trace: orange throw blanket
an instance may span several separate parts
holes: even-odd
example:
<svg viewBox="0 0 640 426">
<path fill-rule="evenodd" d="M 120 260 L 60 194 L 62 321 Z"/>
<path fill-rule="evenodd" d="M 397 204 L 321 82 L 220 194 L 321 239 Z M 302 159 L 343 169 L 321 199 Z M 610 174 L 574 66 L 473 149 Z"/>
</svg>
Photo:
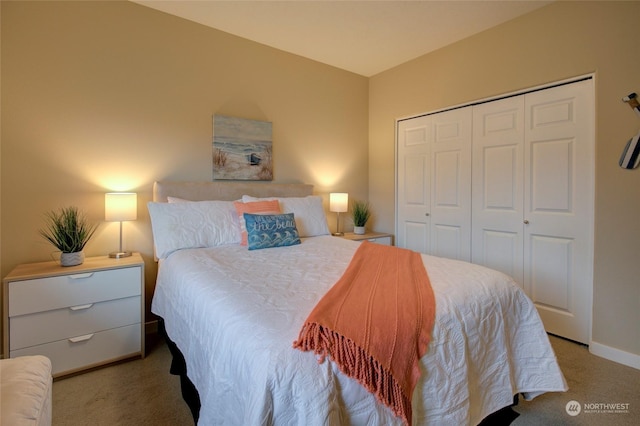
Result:
<svg viewBox="0 0 640 426">
<path fill-rule="evenodd" d="M 426 353 L 435 317 L 435 301 L 432 288 L 420 254 L 406 249 L 366 242 L 361 243 L 344 274 L 318 303 L 305 322 L 294 347 L 304 351 L 313 351 L 320 356 L 319 362 L 323 362 L 326 354 L 339 366 L 342 372 L 358 381 L 407 423 L 411 424 L 412 411 L 411 402 L 412 394 L 420 375 L 419 359 Z"/>
</svg>

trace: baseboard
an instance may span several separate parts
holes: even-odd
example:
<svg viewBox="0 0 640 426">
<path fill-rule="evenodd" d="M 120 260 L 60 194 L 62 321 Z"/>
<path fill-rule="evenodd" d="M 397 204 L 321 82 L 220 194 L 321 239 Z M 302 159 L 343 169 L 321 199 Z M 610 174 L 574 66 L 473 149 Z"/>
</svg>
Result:
<svg viewBox="0 0 640 426">
<path fill-rule="evenodd" d="M 635 354 L 611 347 L 592 341 L 589 346 L 590 353 L 615 362 L 640 370 L 640 355 Z"/>
</svg>

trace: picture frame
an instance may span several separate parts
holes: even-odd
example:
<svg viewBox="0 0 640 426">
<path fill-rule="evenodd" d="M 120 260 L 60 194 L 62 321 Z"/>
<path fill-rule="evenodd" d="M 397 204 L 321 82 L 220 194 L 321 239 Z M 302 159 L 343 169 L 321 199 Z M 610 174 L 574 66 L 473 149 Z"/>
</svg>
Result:
<svg viewBox="0 0 640 426">
<path fill-rule="evenodd" d="M 272 122 L 247 119 L 214 114 L 213 121 L 212 164 L 213 180 L 236 180 L 269 181 L 273 180 L 272 137 Z"/>
</svg>

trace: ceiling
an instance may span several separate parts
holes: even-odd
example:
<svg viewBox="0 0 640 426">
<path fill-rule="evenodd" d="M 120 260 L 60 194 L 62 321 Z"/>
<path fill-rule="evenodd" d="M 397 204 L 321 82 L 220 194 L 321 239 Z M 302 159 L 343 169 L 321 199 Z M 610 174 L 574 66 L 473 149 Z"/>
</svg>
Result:
<svg viewBox="0 0 640 426">
<path fill-rule="evenodd" d="M 470 1 L 456 0 L 441 1 L 431 0 L 378 0 L 374 1 L 334 0 L 297 0 L 279 1 L 269 0 L 247 1 L 195 0 L 131 0 L 137 3 L 279 49 L 368 77 L 527 13 L 552 2 L 545 0 L 511 0 L 507 1 L 479 0 Z"/>
</svg>

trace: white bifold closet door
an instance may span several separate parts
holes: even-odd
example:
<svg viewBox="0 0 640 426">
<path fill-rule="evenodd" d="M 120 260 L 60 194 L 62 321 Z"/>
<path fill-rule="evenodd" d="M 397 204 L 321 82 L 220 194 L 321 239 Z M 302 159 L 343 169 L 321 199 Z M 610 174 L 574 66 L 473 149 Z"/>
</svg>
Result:
<svg viewBox="0 0 640 426">
<path fill-rule="evenodd" d="M 397 170 L 397 245 L 428 254 L 472 261 L 503 272 L 513 277 L 535 303 L 548 332 L 587 344 L 590 339 L 593 267 L 594 139 L 593 79 L 588 79 L 489 102 L 401 121 L 398 125 Z"/>
<path fill-rule="evenodd" d="M 396 237 L 398 246 L 433 255 L 470 261 L 471 215 L 471 126 L 472 110 L 470 106 L 432 115 L 425 116 L 401 122 L 398 128 L 398 170 L 397 217 L 398 223 Z"/>
<path fill-rule="evenodd" d="M 502 271 L 515 278 L 536 305 L 548 332 L 585 343 L 590 341 L 590 333 L 593 255 L 593 222 L 594 164 L 592 79 L 533 92 L 524 95 L 474 106 L 473 153 L 472 261 Z"/>
</svg>

